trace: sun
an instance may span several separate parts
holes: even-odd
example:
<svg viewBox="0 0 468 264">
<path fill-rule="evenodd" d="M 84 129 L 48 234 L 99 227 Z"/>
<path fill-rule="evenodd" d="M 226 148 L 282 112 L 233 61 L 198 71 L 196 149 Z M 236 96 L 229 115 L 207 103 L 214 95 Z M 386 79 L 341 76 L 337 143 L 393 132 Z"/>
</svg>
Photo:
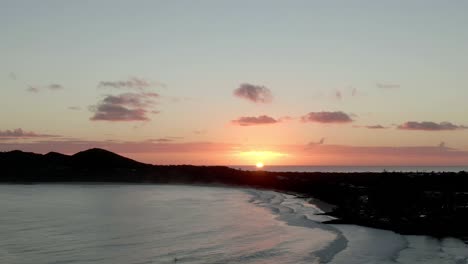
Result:
<svg viewBox="0 0 468 264">
<path fill-rule="evenodd" d="M 256 165 L 256 167 L 260 169 L 264 167 L 264 166 L 263 162 L 257 162 Z"/>
</svg>

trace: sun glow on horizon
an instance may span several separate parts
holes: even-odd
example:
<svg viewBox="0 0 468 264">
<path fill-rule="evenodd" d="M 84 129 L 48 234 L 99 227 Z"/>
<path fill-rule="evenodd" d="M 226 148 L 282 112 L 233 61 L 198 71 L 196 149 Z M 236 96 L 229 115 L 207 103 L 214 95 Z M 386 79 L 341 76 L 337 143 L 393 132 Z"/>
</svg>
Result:
<svg viewBox="0 0 468 264">
<path fill-rule="evenodd" d="M 244 162 L 246 162 L 243 164 L 256 164 L 256 168 L 260 168 L 264 167 L 264 163 L 274 164 L 277 163 L 276 161 L 288 156 L 288 154 L 272 151 L 242 151 L 244 152 L 240 152 L 236 153 L 236 157 L 237 156 Z"/>
</svg>

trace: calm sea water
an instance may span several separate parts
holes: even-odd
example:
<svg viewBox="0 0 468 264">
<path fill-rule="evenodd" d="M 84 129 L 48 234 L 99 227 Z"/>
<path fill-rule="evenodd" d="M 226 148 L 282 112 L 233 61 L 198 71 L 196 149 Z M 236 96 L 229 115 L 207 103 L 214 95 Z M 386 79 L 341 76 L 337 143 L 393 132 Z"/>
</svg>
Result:
<svg viewBox="0 0 468 264">
<path fill-rule="evenodd" d="M 320 223 L 330 218 L 316 214 L 322 211 L 312 204 L 292 196 L 269 191 L 212 187 L 152 185 L 0 185 L 0 264 L 27 263 L 192 263 L 296 263 L 466 263 L 468 256 L 468 247 L 461 241 L 451 238 L 441 240 L 420 236 L 402 236 L 392 232 L 349 225 L 327 225 Z"/>
<path fill-rule="evenodd" d="M 280 172 L 382 172 L 386 171 L 391 172 L 452 172 L 468 171 L 468 166 L 266 166 L 261 170 Z M 257 169 L 254 165 L 240 165 L 238 166 L 229 166 L 237 169 L 248 170 L 253 170 Z"/>
</svg>

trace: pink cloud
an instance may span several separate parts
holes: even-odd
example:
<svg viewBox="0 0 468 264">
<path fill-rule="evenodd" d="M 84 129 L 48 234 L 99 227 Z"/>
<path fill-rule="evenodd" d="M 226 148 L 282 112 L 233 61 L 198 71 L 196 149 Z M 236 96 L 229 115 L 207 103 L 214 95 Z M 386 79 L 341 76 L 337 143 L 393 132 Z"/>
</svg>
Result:
<svg viewBox="0 0 468 264">
<path fill-rule="evenodd" d="M 261 125 L 274 124 L 280 122 L 280 121 L 266 115 L 260 115 L 262 116 L 254 117 L 241 117 L 235 120 L 230 121 L 234 124 L 242 126 L 250 126 Z"/>
<path fill-rule="evenodd" d="M 321 111 L 323 112 L 311 112 L 301 117 L 302 122 L 308 122 L 327 123 L 348 123 L 353 122 L 353 121 L 349 115 L 341 111 L 331 112 Z"/>
<path fill-rule="evenodd" d="M 40 134 L 38 133 L 25 131 L 20 128 L 16 128 L 18 129 L 10 130 L 0 130 L 0 138 L 10 138 L 14 139 L 23 138 L 35 138 L 46 137 L 44 138 L 51 137 L 59 137 L 58 135 Z"/>
<path fill-rule="evenodd" d="M 444 122 L 438 123 L 425 121 L 421 122 L 410 121 L 398 126 L 398 129 L 405 130 L 410 130 L 431 131 L 435 131 L 452 130 L 467 129 L 468 127 L 454 124 L 449 122 Z"/>
</svg>

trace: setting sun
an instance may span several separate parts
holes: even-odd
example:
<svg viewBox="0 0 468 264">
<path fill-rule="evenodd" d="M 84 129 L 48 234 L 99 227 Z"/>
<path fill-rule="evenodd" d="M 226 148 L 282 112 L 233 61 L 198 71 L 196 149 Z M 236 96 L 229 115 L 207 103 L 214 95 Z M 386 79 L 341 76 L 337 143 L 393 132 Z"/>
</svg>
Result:
<svg viewBox="0 0 468 264">
<path fill-rule="evenodd" d="M 261 162 L 257 162 L 256 165 L 257 168 L 263 168 L 264 166 L 265 165 Z"/>
<path fill-rule="evenodd" d="M 265 162 L 269 164 L 277 164 L 279 160 L 279 162 L 284 163 L 284 158 L 288 156 L 289 155 L 284 153 L 273 151 L 241 151 L 243 152 L 238 152 L 234 154 L 238 157 L 242 164 L 255 164 L 259 168 L 263 167 Z"/>
</svg>

